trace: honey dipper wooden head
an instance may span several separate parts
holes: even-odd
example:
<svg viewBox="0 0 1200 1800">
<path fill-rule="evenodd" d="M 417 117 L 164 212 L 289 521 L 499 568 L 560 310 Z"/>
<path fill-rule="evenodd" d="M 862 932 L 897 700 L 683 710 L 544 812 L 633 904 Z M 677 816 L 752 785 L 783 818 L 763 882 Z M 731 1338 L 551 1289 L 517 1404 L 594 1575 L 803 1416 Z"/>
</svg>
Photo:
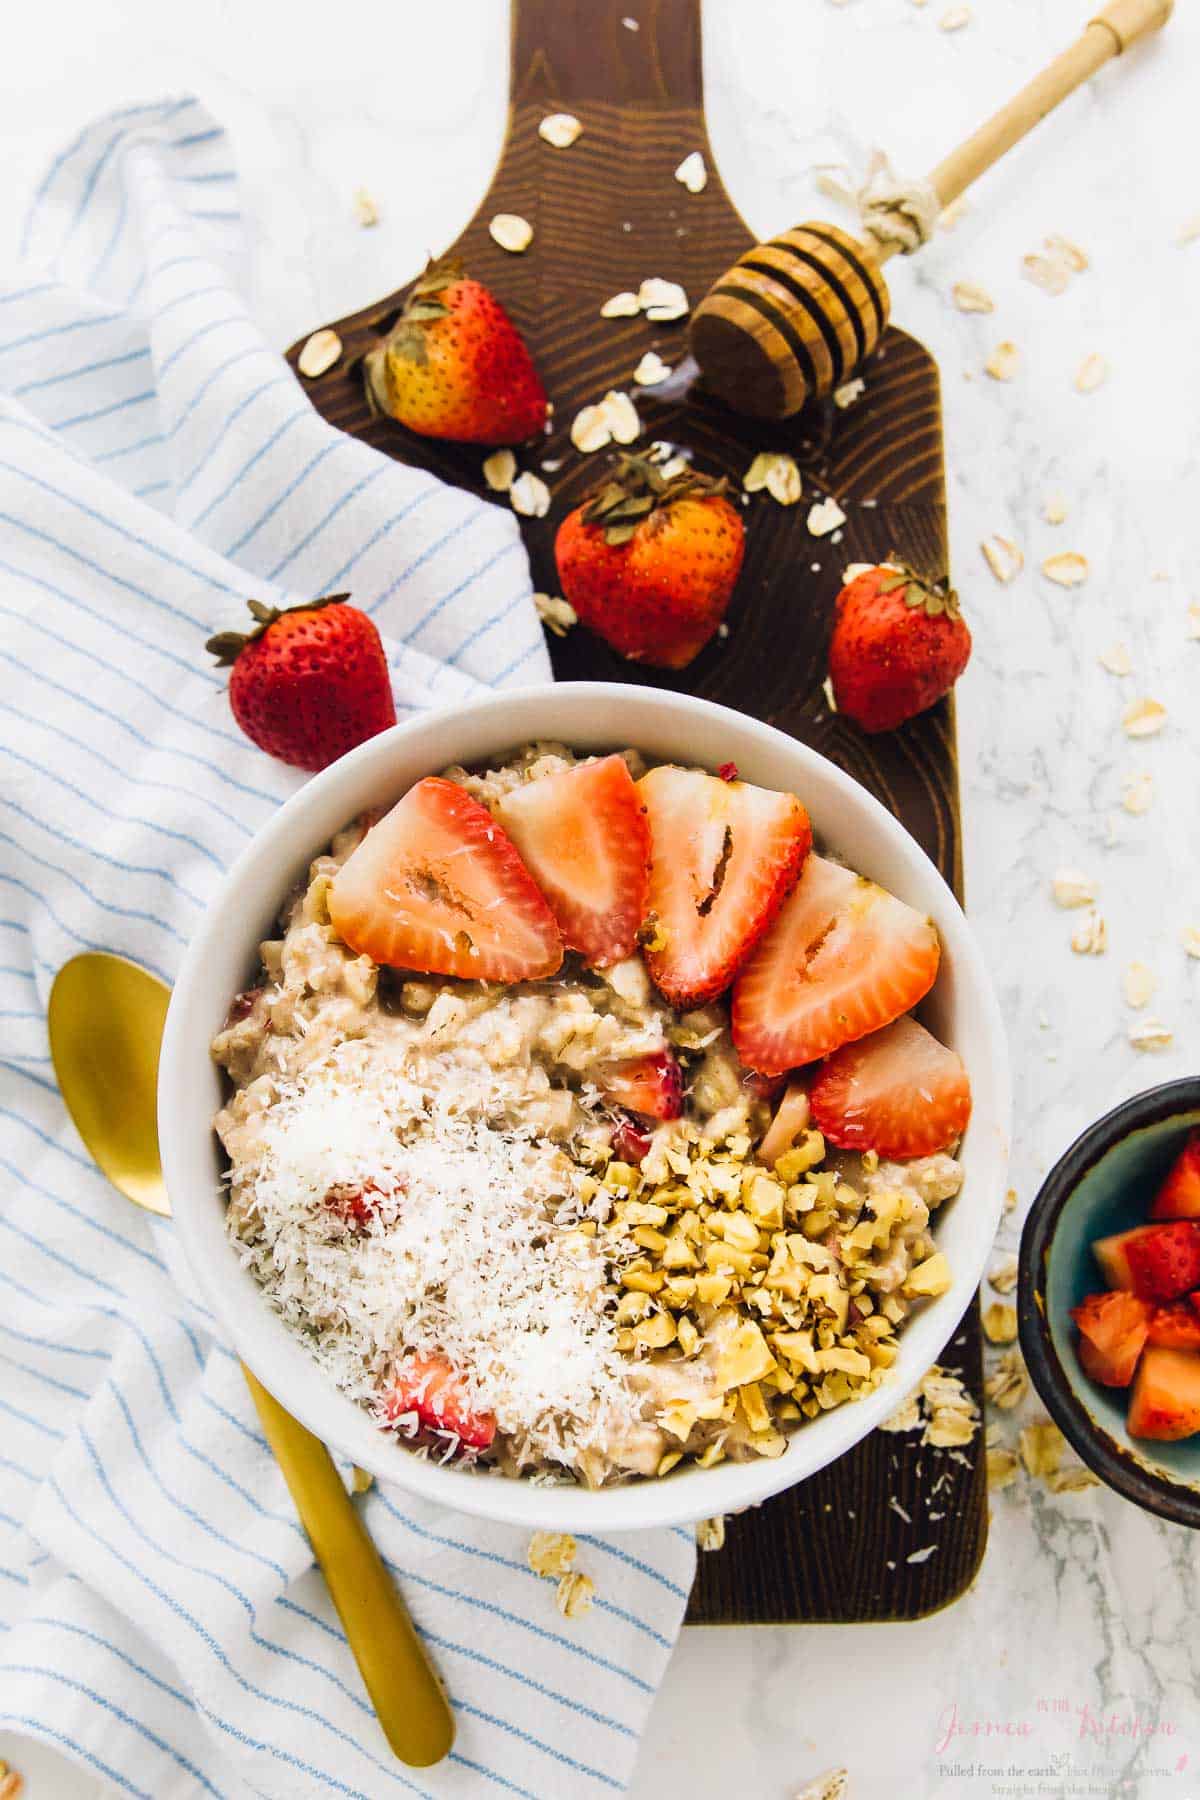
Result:
<svg viewBox="0 0 1200 1800">
<path fill-rule="evenodd" d="M 875 347 L 887 323 L 890 301 L 881 265 L 894 251 L 919 249 L 938 214 L 1078 86 L 1139 37 L 1166 23 L 1174 0 L 1112 0 L 1076 41 L 912 190 L 915 206 L 907 211 L 910 226 L 915 213 L 924 223 L 904 241 L 866 215 L 862 239 L 824 222 L 801 225 L 749 250 L 717 281 L 691 317 L 690 346 L 709 386 L 737 411 L 768 419 L 791 416 L 811 397 L 824 398 L 849 379 Z"/>
</svg>

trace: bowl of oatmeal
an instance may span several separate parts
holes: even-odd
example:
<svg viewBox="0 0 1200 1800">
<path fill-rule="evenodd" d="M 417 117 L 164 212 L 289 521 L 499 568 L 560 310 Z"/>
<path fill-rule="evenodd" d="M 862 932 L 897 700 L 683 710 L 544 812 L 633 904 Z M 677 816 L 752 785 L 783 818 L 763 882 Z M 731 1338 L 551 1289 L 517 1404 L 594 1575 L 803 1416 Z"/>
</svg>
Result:
<svg viewBox="0 0 1200 1800">
<path fill-rule="evenodd" d="M 750 1505 L 820 1469 L 889 1417 L 935 1362 L 977 1287 L 1005 1190 L 1009 1093 L 1002 1026 L 982 959 L 953 897 L 917 844 L 877 801 L 823 757 L 761 723 L 688 696 L 607 684 L 574 684 L 494 696 L 397 727 L 365 744 L 298 791 L 242 854 L 189 949 L 171 1003 L 159 1072 L 163 1165 L 183 1245 L 206 1299 L 257 1376 L 308 1426 L 363 1468 L 449 1506 L 537 1528 L 608 1530 L 690 1521 Z"/>
</svg>

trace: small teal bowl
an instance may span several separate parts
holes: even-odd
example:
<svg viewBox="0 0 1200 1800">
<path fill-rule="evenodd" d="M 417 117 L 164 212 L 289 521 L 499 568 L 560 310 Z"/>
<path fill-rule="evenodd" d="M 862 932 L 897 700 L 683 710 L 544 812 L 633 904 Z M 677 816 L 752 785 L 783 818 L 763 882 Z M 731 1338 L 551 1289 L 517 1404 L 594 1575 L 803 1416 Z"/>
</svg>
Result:
<svg viewBox="0 0 1200 1800">
<path fill-rule="evenodd" d="M 1070 1308 L 1104 1285 L 1090 1248 L 1095 1239 L 1144 1223 L 1154 1194 L 1190 1131 L 1200 1125 L 1200 1078 L 1190 1078 L 1151 1089 L 1124 1102 L 1083 1133 L 1053 1168 L 1034 1201 L 1022 1232 L 1018 1297 L 1020 1343 L 1032 1381 L 1052 1417 L 1086 1464 L 1114 1491 L 1171 1522 L 1200 1528 L 1200 1436 L 1161 1445 L 1131 1438 L 1124 1425 L 1128 1390 L 1109 1389 L 1091 1381 L 1079 1365 Z"/>
</svg>

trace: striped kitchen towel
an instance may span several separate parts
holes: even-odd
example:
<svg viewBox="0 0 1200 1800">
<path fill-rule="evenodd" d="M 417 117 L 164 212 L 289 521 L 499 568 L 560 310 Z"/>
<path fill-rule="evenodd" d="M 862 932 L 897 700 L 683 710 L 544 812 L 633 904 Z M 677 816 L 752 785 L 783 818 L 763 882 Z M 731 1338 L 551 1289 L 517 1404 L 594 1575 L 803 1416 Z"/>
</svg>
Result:
<svg viewBox="0 0 1200 1800">
<path fill-rule="evenodd" d="M 171 1228 L 134 1211 L 95 1171 L 64 1114 L 47 1054 L 45 1007 L 55 969 L 84 946 L 123 951 L 167 980 L 225 866 L 300 779 L 241 738 L 202 647 L 211 630 L 234 623 L 249 592 L 281 604 L 347 587 L 385 631 L 400 716 L 494 685 L 524 685 L 549 675 L 519 533 L 511 514 L 398 465 L 325 426 L 244 309 L 233 270 L 241 239 L 228 140 L 193 99 L 129 109 L 90 126 L 52 165 L 34 201 L 21 275 L 0 297 L 0 1371 L 0 1724 L 57 1745 L 123 1793 L 166 1800 L 197 1796 L 582 1796 L 622 1790 L 681 1620 L 695 1560 L 688 1531 L 583 1541 L 579 1563 L 597 1582 L 594 1611 L 572 1622 L 556 1612 L 553 1586 L 528 1570 L 522 1532 L 435 1512 L 395 1490 L 366 1496 L 366 1517 L 447 1680 L 460 1730 L 450 1762 L 418 1775 L 390 1757 L 230 1355 L 180 1269 Z"/>
</svg>

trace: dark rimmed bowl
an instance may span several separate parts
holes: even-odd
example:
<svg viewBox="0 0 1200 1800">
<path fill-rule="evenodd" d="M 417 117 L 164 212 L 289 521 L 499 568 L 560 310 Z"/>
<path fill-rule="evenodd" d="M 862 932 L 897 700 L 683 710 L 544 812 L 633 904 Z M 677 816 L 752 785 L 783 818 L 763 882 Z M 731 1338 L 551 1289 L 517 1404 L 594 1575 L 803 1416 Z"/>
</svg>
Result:
<svg viewBox="0 0 1200 1800">
<path fill-rule="evenodd" d="M 1083 1460 L 1109 1487 L 1138 1505 L 1174 1523 L 1200 1528 L 1200 1436 L 1167 1445 L 1132 1439 L 1124 1428 L 1128 1390 L 1107 1389 L 1089 1380 L 1078 1363 L 1070 1308 L 1104 1285 L 1090 1250 L 1094 1239 L 1144 1223 L 1155 1191 L 1191 1129 L 1200 1125 L 1200 1076 L 1152 1088 L 1122 1103 L 1083 1133 L 1050 1171 L 1035 1200 L 1022 1230 L 1018 1306 L 1021 1347 L 1034 1385 L 1052 1417 Z"/>
</svg>

